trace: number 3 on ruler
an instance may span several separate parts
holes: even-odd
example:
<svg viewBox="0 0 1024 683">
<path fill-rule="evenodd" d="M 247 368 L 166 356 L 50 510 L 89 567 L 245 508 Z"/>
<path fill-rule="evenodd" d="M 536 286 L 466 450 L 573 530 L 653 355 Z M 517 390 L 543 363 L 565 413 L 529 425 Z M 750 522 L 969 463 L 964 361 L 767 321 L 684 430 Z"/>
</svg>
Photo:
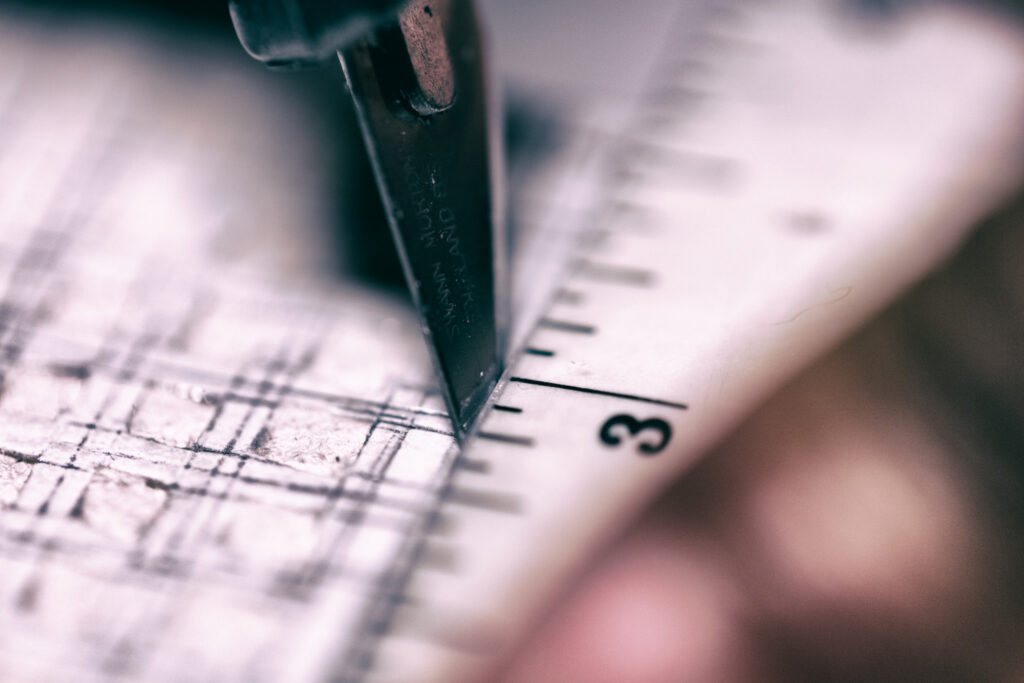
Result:
<svg viewBox="0 0 1024 683">
<path fill-rule="evenodd" d="M 654 455 L 664 450 L 670 442 L 672 435 L 671 426 L 664 420 L 657 418 L 641 421 L 630 415 L 622 414 L 612 417 L 604 423 L 599 433 L 600 440 L 609 447 L 616 447 L 622 444 L 622 438 L 616 433 L 622 430 L 616 428 L 624 428 L 630 437 L 637 437 L 646 432 L 657 432 L 660 436 L 660 441 L 656 443 L 646 441 L 639 444 L 638 451 L 646 455 Z"/>
</svg>

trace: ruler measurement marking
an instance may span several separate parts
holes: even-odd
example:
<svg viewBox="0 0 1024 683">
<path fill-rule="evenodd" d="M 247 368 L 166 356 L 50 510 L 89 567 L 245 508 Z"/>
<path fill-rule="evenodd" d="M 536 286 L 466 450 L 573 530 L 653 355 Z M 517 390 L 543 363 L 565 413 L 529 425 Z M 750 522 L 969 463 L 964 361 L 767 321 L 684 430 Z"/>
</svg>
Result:
<svg viewBox="0 0 1024 683">
<path fill-rule="evenodd" d="M 491 463 L 484 460 L 461 457 L 456 460 L 454 465 L 457 469 L 477 474 L 485 475 L 491 473 Z"/>
<path fill-rule="evenodd" d="M 455 548 L 448 545 L 441 545 L 435 542 L 434 543 L 428 542 L 424 546 L 419 559 L 420 566 L 440 573 L 451 574 L 457 573 L 458 560 Z"/>
<path fill-rule="evenodd" d="M 523 514 L 521 496 L 502 492 L 462 487 L 450 487 L 447 491 L 444 498 L 444 503 L 485 510 L 493 512 L 519 516 Z"/>
<path fill-rule="evenodd" d="M 521 414 L 524 412 L 522 408 L 515 407 L 502 405 L 493 405 L 493 410 L 500 412 L 515 414 Z"/>
<path fill-rule="evenodd" d="M 651 404 L 682 410 L 688 410 L 689 406 L 685 404 L 676 402 L 630 394 L 590 388 L 518 377 L 513 377 L 508 381 L 515 383 L 595 395 Z"/>
<path fill-rule="evenodd" d="M 655 273 L 649 270 L 596 262 L 588 260 L 580 260 L 574 274 L 578 278 L 583 278 L 604 283 L 627 285 L 641 287 L 650 287 L 655 285 L 657 279 Z"/>
<path fill-rule="evenodd" d="M 523 447 L 533 448 L 536 444 L 535 440 L 531 437 L 520 436 L 494 432 L 478 432 L 477 438 L 485 440 Z"/>
<path fill-rule="evenodd" d="M 525 353 L 529 355 L 552 358 L 556 355 L 554 351 L 530 347 L 525 349 Z"/>
<path fill-rule="evenodd" d="M 555 292 L 554 303 L 563 303 L 570 306 L 578 306 L 583 303 L 584 296 L 582 292 L 563 288 Z"/>
<path fill-rule="evenodd" d="M 597 333 L 597 329 L 592 326 L 578 323 L 547 318 L 543 318 L 538 322 L 538 327 L 546 329 L 570 333 L 590 335 Z"/>
</svg>

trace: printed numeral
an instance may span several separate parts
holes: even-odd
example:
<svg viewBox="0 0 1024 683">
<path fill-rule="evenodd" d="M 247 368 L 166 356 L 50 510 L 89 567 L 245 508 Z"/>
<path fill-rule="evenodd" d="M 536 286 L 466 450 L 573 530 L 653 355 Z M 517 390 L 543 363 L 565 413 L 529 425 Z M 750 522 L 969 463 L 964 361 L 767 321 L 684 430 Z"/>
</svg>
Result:
<svg viewBox="0 0 1024 683">
<path fill-rule="evenodd" d="M 623 444 L 623 432 L 632 439 L 637 439 L 648 433 L 656 433 L 660 436 L 657 441 L 645 438 L 638 443 L 638 452 L 648 456 L 656 455 L 667 447 L 672 437 L 672 428 L 666 421 L 659 418 L 653 418 L 642 421 L 628 414 L 620 414 L 612 417 L 605 422 L 599 433 L 600 440 L 606 445 L 613 448 Z"/>
</svg>

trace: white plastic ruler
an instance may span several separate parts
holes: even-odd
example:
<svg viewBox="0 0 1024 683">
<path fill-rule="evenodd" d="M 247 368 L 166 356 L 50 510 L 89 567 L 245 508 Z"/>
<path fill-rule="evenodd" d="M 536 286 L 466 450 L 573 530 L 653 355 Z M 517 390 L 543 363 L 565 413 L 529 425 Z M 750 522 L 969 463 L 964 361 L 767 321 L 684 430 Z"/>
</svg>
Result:
<svg viewBox="0 0 1024 683">
<path fill-rule="evenodd" d="M 452 681 L 476 677 L 511 646 L 593 550 L 768 393 L 936 264 L 1019 183 L 1024 142 L 1024 41 L 1018 28 L 972 7 L 917 3 L 901 17 L 874 22 L 811 0 L 711 3 L 704 19 L 677 23 L 643 100 L 624 125 L 573 123 L 582 144 L 526 180 L 513 208 L 541 226 L 515 268 L 544 295 L 543 307 L 521 306 L 522 350 L 476 441 L 461 455 L 454 447 L 414 317 L 402 300 L 331 276 L 324 263 L 334 195 L 324 106 L 310 104 L 229 46 L 198 41 L 192 48 L 127 26 L 10 14 L 0 44 L 0 364 L 0 679 L 7 681 Z"/>
<path fill-rule="evenodd" d="M 417 568 L 395 607 L 370 678 L 411 681 L 427 670 L 435 681 L 456 680 L 507 648 L 586 555 L 764 396 L 950 253 L 968 229 L 1018 181 L 1024 107 L 1024 40 L 1016 30 L 961 8 L 931 4 L 893 20 L 846 14 L 830 3 L 787 1 L 713 4 L 704 24 L 680 25 L 638 111 L 617 138 L 608 162 L 604 198 L 584 231 L 567 275 L 527 340 L 477 442 L 462 456 L 439 513 L 439 527 L 424 550 L 426 557 L 449 557 L 450 566 Z"/>
</svg>

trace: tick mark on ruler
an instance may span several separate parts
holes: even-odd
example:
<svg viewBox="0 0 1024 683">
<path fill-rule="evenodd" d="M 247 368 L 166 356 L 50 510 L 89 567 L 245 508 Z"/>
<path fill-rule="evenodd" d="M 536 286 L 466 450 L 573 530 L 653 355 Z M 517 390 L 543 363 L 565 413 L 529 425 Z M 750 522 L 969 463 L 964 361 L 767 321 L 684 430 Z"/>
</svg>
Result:
<svg viewBox="0 0 1024 683">
<path fill-rule="evenodd" d="M 595 327 L 583 324 L 552 319 L 548 318 L 544 318 L 539 321 L 538 325 L 540 328 L 578 334 L 595 334 L 597 331 Z"/>
<path fill-rule="evenodd" d="M 647 270 L 608 264 L 597 263 L 587 260 L 582 260 L 577 263 L 576 277 L 588 279 L 601 282 L 645 287 L 649 287 L 655 284 L 656 278 L 654 273 Z"/>
<path fill-rule="evenodd" d="M 584 295 L 579 291 L 562 288 L 557 291 L 554 297 L 554 302 L 569 305 L 579 305 L 583 303 Z"/>
<path fill-rule="evenodd" d="M 490 432 L 480 432 L 476 435 L 479 439 L 497 442 L 512 445 L 531 448 L 535 446 L 535 441 L 533 438 L 507 434 Z"/>
<path fill-rule="evenodd" d="M 519 414 L 524 413 L 522 408 L 513 407 L 502 405 L 494 405 L 493 410 L 500 412 L 504 412 L 508 413 Z"/>
<path fill-rule="evenodd" d="M 446 493 L 446 503 L 481 509 L 493 512 L 516 515 L 522 514 L 522 500 L 517 496 L 500 492 L 490 491 L 460 487 L 450 487 Z"/>
<path fill-rule="evenodd" d="M 491 466 L 489 462 L 483 460 L 460 457 L 455 461 L 455 467 L 460 470 L 482 475 L 489 474 L 491 470 Z"/>
<path fill-rule="evenodd" d="M 554 351 L 542 349 L 534 348 L 525 348 L 525 353 L 529 355 L 544 357 L 553 357 L 556 355 Z"/>
<path fill-rule="evenodd" d="M 419 560 L 418 567 L 432 570 L 444 573 L 455 573 L 458 565 L 456 552 L 453 547 L 434 543 L 427 543 L 424 547 Z"/>
<path fill-rule="evenodd" d="M 688 406 L 685 404 L 659 399 L 630 394 L 602 390 L 531 379 L 516 377 L 511 377 L 510 382 L 534 386 L 558 389 L 562 390 L 621 399 L 657 405 L 683 410 L 688 410 Z"/>
</svg>

